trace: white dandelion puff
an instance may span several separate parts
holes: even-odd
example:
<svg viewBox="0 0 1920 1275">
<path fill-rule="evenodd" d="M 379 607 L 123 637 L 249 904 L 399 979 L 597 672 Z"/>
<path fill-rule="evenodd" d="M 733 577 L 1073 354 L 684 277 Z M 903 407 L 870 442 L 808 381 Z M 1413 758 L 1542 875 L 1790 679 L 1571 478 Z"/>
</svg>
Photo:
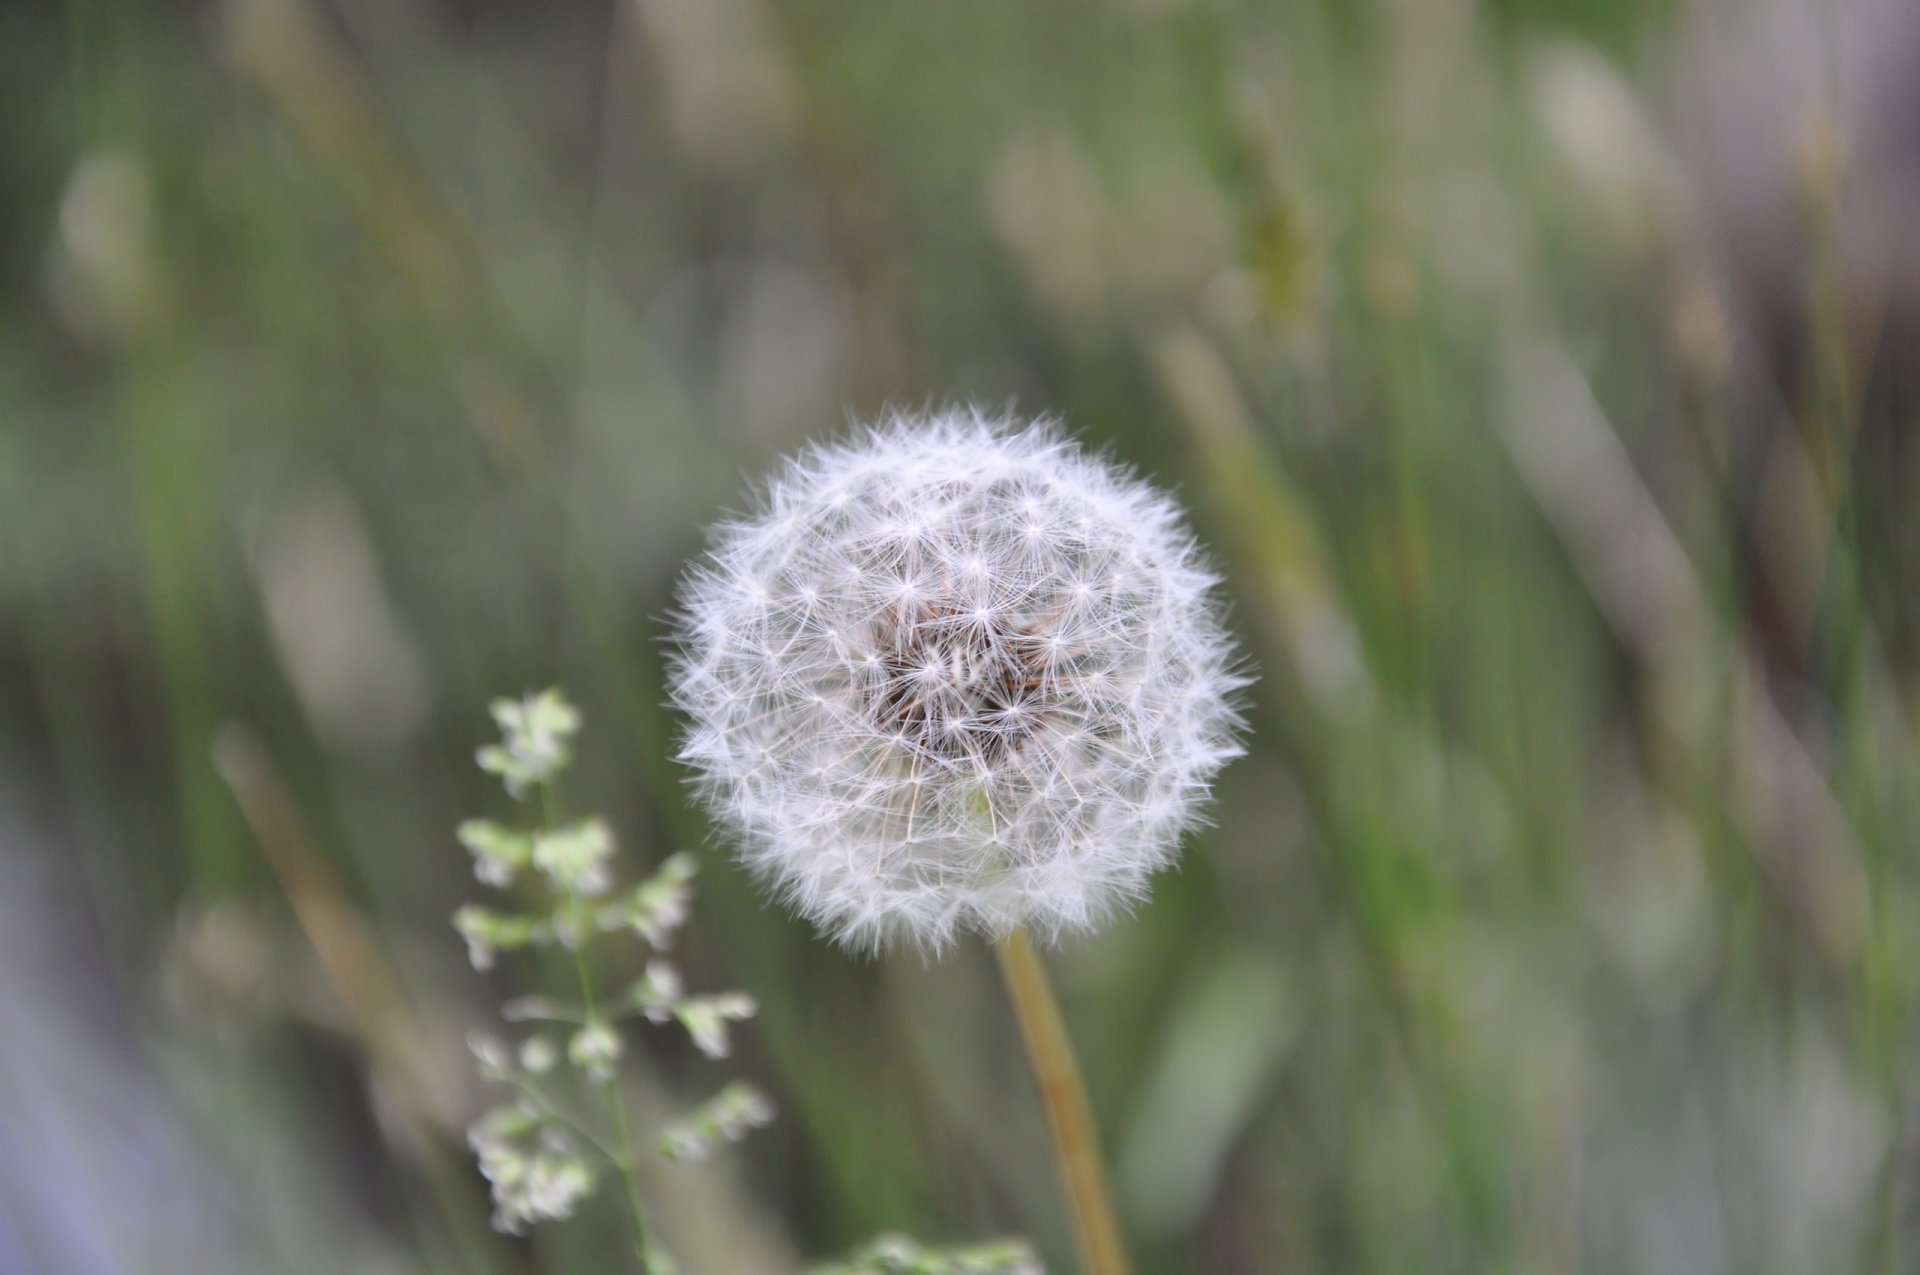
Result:
<svg viewBox="0 0 1920 1275">
<path fill-rule="evenodd" d="M 712 549 L 683 582 L 670 694 L 690 720 L 681 754 L 748 865 L 818 927 L 851 946 L 876 948 L 902 938 L 936 950 L 965 930 L 996 937 L 1025 926 L 1050 939 L 1089 928 L 1145 895 L 1150 877 L 1174 859 L 1181 836 L 1198 822 L 1218 769 L 1239 752 L 1236 695 L 1245 682 L 1213 592 L 1216 581 L 1174 501 L 1120 467 L 1088 453 L 1049 423 L 1023 424 L 961 410 L 929 418 L 900 416 L 845 443 L 819 446 L 785 463 L 747 516 L 720 525 Z"/>
</svg>

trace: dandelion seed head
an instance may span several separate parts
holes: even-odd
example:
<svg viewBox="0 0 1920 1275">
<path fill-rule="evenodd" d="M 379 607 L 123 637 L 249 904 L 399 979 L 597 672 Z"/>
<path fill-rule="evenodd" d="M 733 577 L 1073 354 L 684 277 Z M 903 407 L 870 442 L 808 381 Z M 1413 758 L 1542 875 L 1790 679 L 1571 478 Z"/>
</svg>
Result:
<svg viewBox="0 0 1920 1275">
<path fill-rule="evenodd" d="M 690 722 L 681 754 L 748 865 L 826 933 L 857 948 L 906 941 L 937 950 L 966 930 L 996 937 L 1024 925 L 1047 939 L 1092 928 L 1145 895 L 1150 877 L 1173 861 L 1181 837 L 1200 820 L 1214 776 L 1238 750 L 1238 657 L 1221 620 L 1213 576 L 1173 500 L 1116 465 L 1088 453 L 1056 428 L 963 412 L 895 417 L 849 441 L 817 447 L 791 460 L 762 490 L 756 512 L 718 527 L 712 549 L 684 581 L 670 693 Z"/>
</svg>

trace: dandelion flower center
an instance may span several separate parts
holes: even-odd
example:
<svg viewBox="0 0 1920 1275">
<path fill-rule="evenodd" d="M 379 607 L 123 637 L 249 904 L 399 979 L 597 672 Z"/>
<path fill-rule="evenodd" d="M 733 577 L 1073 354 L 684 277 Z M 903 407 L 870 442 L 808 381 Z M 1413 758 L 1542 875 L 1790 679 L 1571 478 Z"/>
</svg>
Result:
<svg viewBox="0 0 1920 1275">
<path fill-rule="evenodd" d="M 880 658 L 868 667 L 873 671 L 861 688 L 874 723 L 881 730 L 898 727 L 913 757 L 933 763 L 990 763 L 1025 745 L 1058 691 L 1046 678 L 1045 643 L 1036 641 L 1032 622 L 1019 631 L 985 608 L 964 611 L 948 604 L 891 608 L 874 623 L 870 639 Z"/>
</svg>

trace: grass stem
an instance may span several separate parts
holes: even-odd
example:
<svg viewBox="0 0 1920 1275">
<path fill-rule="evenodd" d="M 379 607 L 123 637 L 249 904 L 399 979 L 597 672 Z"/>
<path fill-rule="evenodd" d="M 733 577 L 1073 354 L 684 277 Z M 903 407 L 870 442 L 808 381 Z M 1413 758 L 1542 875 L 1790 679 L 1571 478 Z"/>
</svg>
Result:
<svg viewBox="0 0 1920 1275">
<path fill-rule="evenodd" d="M 636 1169 L 636 1158 L 629 1122 L 615 1077 L 609 1076 L 599 1082 L 603 1095 L 613 1139 L 613 1156 L 621 1176 L 626 1207 L 634 1235 L 635 1251 L 643 1275 L 651 1275 L 653 1268 L 649 1234 Z M 574 948 L 588 1031 L 603 1026 L 594 981 L 586 958 L 583 942 L 577 942 Z"/>
<path fill-rule="evenodd" d="M 637 1173 L 637 1160 L 629 1120 L 614 1075 L 599 1080 L 612 1136 L 612 1154 L 622 1180 L 624 1201 L 633 1235 L 635 1252 L 641 1275 L 652 1275 L 654 1264 L 649 1231 Z M 600 1009 L 595 982 L 585 949 L 588 933 L 575 933 L 571 946 L 581 989 L 585 1031 L 605 1027 L 605 1020 Z M 559 828 L 558 802 L 552 781 L 539 785 L 541 818 L 548 832 Z M 581 915 L 580 900 L 569 890 L 563 904 L 566 916 L 578 919 Z"/>
</svg>

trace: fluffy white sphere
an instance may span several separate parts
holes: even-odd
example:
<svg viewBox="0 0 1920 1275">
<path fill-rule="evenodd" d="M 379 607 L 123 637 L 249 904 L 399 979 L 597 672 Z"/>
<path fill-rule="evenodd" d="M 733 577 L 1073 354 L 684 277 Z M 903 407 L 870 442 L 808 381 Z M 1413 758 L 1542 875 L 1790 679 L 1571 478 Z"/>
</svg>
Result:
<svg viewBox="0 0 1920 1275">
<path fill-rule="evenodd" d="M 1049 938 L 1090 927 L 1146 893 L 1149 877 L 1174 859 L 1181 835 L 1197 822 L 1215 774 L 1238 750 L 1236 655 L 1210 591 L 1216 582 L 1173 500 L 1043 424 L 1020 424 L 966 412 L 894 419 L 847 442 L 817 447 L 785 464 L 747 516 L 717 527 L 713 549 L 684 581 L 670 694 L 691 720 L 682 754 L 747 864 L 823 930 L 847 944 L 874 949 L 899 938 L 937 949 L 966 929 L 996 937 L 1024 925 Z"/>
</svg>

